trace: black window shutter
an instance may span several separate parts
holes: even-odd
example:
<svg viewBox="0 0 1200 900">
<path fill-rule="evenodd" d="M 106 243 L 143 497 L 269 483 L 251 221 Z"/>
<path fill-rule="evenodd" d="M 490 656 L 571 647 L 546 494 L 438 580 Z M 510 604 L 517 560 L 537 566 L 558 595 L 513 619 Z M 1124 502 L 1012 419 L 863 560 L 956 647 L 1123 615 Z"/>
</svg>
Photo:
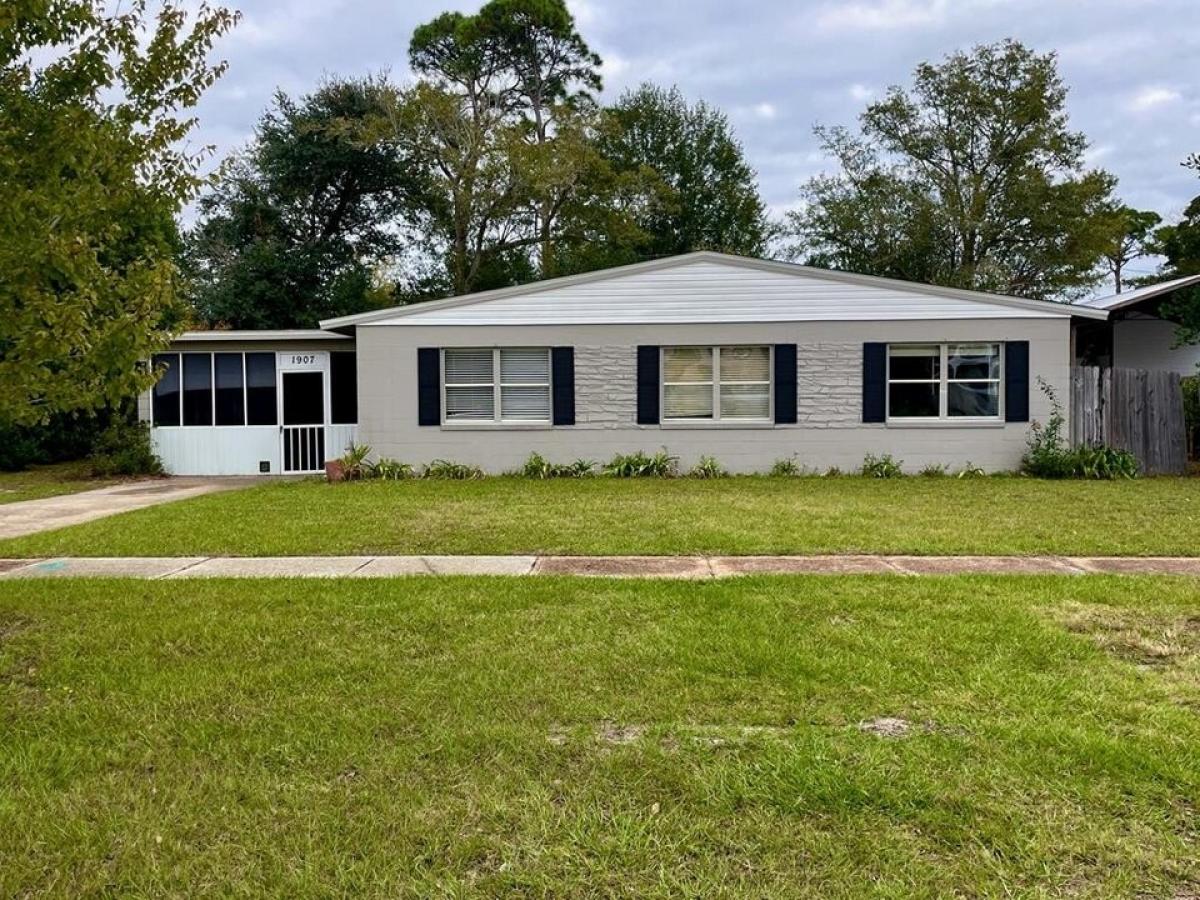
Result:
<svg viewBox="0 0 1200 900">
<path fill-rule="evenodd" d="M 423 426 L 439 426 L 441 422 L 440 351 L 436 348 L 417 348 L 418 376 L 418 425 Z"/>
<path fill-rule="evenodd" d="M 659 400 L 659 377 L 660 369 L 658 345 L 642 345 L 637 347 L 637 424 L 658 424 L 660 419 Z"/>
<path fill-rule="evenodd" d="M 793 344 L 775 344 L 774 349 L 774 420 L 776 424 L 793 424 L 797 422 L 797 346 Z"/>
<path fill-rule="evenodd" d="M 552 419 L 554 425 L 575 425 L 574 367 L 574 356 L 573 347 L 552 347 L 551 356 L 553 394 L 552 401 L 553 406 Z"/>
<path fill-rule="evenodd" d="M 863 343 L 863 379 L 862 422 L 867 423 L 877 423 L 886 421 L 886 391 L 887 347 L 886 343 Z"/>
<path fill-rule="evenodd" d="M 1005 344 L 1005 419 L 1009 422 L 1029 422 L 1029 341 L 1010 341 Z"/>
</svg>

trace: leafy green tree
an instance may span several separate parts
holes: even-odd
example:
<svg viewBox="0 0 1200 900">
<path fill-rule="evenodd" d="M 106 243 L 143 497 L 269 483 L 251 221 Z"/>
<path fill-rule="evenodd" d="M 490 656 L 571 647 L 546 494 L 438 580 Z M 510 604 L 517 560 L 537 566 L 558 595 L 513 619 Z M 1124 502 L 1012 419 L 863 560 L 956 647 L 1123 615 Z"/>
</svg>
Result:
<svg viewBox="0 0 1200 900">
<path fill-rule="evenodd" d="M 953 54 L 938 64 L 924 63 L 916 68 L 911 89 L 895 87 L 861 114 L 859 135 L 840 129 L 817 130 L 825 151 L 840 163 L 840 173 L 811 179 L 802 189 L 804 208 L 789 217 L 790 232 L 798 239 L 797 254 L 836 267 L 1037 298 L 1070 297 L 1099 281 L 1097 265 L 1111 240 L 1114 177 L 1103 171 L 1083 169 L 1084 136 L 1067 128 L 1066 95 L 1053 54 L 1040 55 L 1012 40 Z"/>
<path fill-rule="evenodd" d="M 561 222 L 592 190 L 591 177 L 603 168 L 586 137 L 596 125 L 592 92 L 600 90 L 599 58 L 586 47 L 563 0 L 490 0 L 477 14 L 445 13 L 415 30 L 410 45 L 410 65 L 422 80 L 396 97 L 395 134 L 409 146 L 426 171 L 428 192 L 423 203 L 431 251 L 445 258 L 450 291 L 461 293 L 507 282 L 522 269 L 521 258 L 538 248 L 538 275 L 554 275 Z"/>
<path fill-rule="evenodd" d="M 373 273 L 382 262 L 399 251 L 405 218 L 409 213 L 417 182 L 404 152 L 396 143 L 376 138 L 393 89 L 379 77 L 353 80 L 331 80 L 297 102 L 281 92 L 259 122 L 253 144 L 236 160 L 216 187 L 199 201 L 199 222 L 188 236 L 186 259 L 196 313 L 209 324 L 243 328 L 314 327 L 320 319 L 362 311 L 379 303 Z"/>
<path fill-rule="evenodd" d="M 769 235 L 765 209 L 758 192 L 755 171 L 749 166 L 724 114 L 702 101 L 690 105 L 677 88 L 666 89 L 645 84 L 624 94 L 607 112 L 612 124 L 601 137 L 600 152 L 616 172 L 656 177 L 660 187 L 636 217 L 636 223 L 648 237 L 637 249 L 643 257 L 659 257 L 703 249 L 753 256 L 763 254 Z"/>
<path fill-rule="evenodd" d="M 1149 252 L 1163 256 L 1166 260 L 1156 275 L 1146 279 L 1142 279 L 1140 283 L 1151 283 L 1200 274 L 1200 196 L 1196 196 L 1186 207 L 1182 219 L 1177 223 L 1161 227 L 1154 232 L 1148 246 Z M 1200 288 L 1193 288 L 1176 293 L 1163 305 L 1162 314 L 1177 323 L 1177 343 L 1182 344 L 1200 343 Z M 1184 162 L 1185 166 L 1200 171 L 1200 154 L 1193 154 Z"/>
<path fill-rule="evenodd" d="M 1104 262 L 1115 283 L 1115 293 L 1121 293 L 1125 283 L 1124 270 L 1128 263 L 1149 254 L 1149 243 L 1152 239 L 1153 229 L 1161 223 L 1161 216 L 1152 211 L 1140 211 L 1123 205 L 1112 211 L 1113 221 L 1110 238 L 1103 255 Z"/>
<path fill-rule="evenodd" d="M 184 141 L 194 122 L 186 113 L 225 69 L 207 61 L 213 42 L 235 24 L 236 16 L 227 10 L 203 8 L 190 19 L 181 6 L 165 3 L 152 15 L 145 0 L 124 5 L 115 12 L 102 0 L 11 0 L 0 7 L 0 271 L 0 428 L 46 422 L 56 413 L 83 412 L 117 404 L 151 383 L 154 377 L 140 363 L 166 342 L 179 320 L 173 217 L 201 186 L 196 167 L 206 151 L 188 149 Z"/>
</svg>

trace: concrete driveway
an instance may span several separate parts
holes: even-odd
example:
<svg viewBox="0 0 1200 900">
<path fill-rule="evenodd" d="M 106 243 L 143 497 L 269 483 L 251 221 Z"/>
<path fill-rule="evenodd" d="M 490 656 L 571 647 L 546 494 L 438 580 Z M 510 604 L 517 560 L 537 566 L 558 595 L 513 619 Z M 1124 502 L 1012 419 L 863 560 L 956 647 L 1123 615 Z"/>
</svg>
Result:
<svg viewBox="0 0 1200 900">
<path fill-rule="evenodd" d="M 253 477 L 172 477 L 131 482 L 84 492 L 0 505 L 0 539 L 8 539 L 82 523 L 124 512 L 221 491 L 250 486 L 259 480 Z"/>
</svg>

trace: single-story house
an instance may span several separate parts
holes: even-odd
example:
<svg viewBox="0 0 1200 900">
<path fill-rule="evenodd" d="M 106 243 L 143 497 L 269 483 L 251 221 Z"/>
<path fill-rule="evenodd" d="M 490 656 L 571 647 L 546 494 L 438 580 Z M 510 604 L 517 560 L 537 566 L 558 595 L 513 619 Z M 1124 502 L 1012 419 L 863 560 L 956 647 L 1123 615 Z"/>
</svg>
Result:
<svg viewBox="0 0 1200 900">
<path fill-rule="evenodd" d="M 620 452 L 669 450 L 685 468 L 709 454 L 734 472 L 764 471 L 785 457 L 812 468 L 858 468 L 866 454 L 891 454 L 910 470 L 936 464 L 1015 469 L 1026 446 L 1030 419 L 1045 420 L 1051 409 L 1038 381 L 1051 386 L 1067 406 L 1075 320 L 1106 322 L 1108 310 L 945 288 L 701 251 L 624 267 L 323 321 L 319 330 L 185 333 L 154 360 L 166 372 L 141 405 L 167 470 L 181 474 L 315 472 L 353 442 L 370 445 L 374 454 L 419 464 L 442 458 L 501 472 L 518 468 L 533 451 L 553 461 L 606 460 Z"/>
<path fill-rule="evenodd" d="M 1200 289 L 1200 275 L 1193 275 L 1116 294 L 1081 301 L 1078 307 L 1101 310 L 1109 314 L 1105 321 L 1083 320 L 1076 323 L 1076 359 L 1081 364 L 1123 368 L 1173 371 L 1185 376 L 1200 374 L 1200 344 L 1177 346 L 1176 323 L 1163 316 L 1163 307 L 1181 290 Z"/>
</svg>

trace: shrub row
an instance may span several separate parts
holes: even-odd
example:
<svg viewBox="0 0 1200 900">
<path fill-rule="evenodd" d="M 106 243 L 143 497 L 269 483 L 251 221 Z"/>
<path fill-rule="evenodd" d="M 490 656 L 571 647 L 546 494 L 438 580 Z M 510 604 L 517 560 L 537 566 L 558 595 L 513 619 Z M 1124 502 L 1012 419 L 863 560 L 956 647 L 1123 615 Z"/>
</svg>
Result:
<svg viewBox="0 0 1200 900">
<path fill-rule="evenodd" d="M 683 477 L 709 479 L 728 477 L 730 473 L 712 456 L 703 456 L 693 468 L 685 472 L 679 471 L 678 458 L 663 451 L 652 454 L 638 452 L 618 455 L 604 465 L 582 458 L 566 464 L 550 462 L 537 452 L 532 453 L 520 470 L 507 474 L 534 479 L 580 478 L 601 476 L 620 478 L 666 478 Z M 386 458 L 368 462 L 370 447 L 354 446 L 338 462 L 341 474 L 330 480 L 401 480 L 418 478 L 463 480 L 482 479 L 486 475 L 480 467 L 436 459 L 423 467 Z M 1120 452 L 1101 448 L 1070 451 L 1073 467 L 1069 470 L 1053 470 L 1054 474 L 1041 474 L 1049 469 L 1027 470 L 1026 474 L 1042 477 L 1108 478 L 1133 477 L 1137 469 L 1135 460 L 1129 472 L 1128 463 L 1115 458 Z M 858 473 L 847 473 L 835 467 L 820 471 L 804 468 L 792 457 L 777 460 L 768 472 L 774 477 L 842 477 L 849 474 L 878 479 L 906 477 L 902 463 L 888 454 L 867 454 Z M 985 477 L 987 472 L 968 462 L 963 468 L 952 472 L 946 465 L 928 465 L 917 473 L 921 477 Z"/>
</svg>

